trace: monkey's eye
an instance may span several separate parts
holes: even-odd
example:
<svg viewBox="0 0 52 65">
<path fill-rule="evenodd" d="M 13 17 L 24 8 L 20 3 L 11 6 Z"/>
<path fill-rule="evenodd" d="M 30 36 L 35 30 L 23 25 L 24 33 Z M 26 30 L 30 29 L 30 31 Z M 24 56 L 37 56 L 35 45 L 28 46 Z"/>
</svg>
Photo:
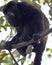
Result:
<svg viewBox="0 0 52 65">
<path fill-rule="evenodd" d="M 8 18 L 6 19 L 10 19 L 9 20 L 14 18 L 15 17 L 14 13 L 10 12 L 8 12 L 6 16 Z"/>
<path fill-rule="evenodd" d="M 15 16 L 13 12 L 8 12 L 6 15 L 6 17 L 10 24 L 13 24 L 13 19 L 14 21 Z"/>
</svg>

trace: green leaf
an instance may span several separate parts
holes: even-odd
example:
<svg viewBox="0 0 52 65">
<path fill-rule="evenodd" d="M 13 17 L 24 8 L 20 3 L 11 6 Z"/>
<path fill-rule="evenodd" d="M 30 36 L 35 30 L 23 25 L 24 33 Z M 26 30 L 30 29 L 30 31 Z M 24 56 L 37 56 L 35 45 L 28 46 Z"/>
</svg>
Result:
<svg viewBox="0 0 52 65">
<path fill-rule="evenodd" d="M 12 26 L 8 23 L 5 24 L 6 27 L 9 27 Z"/>
<path fill-rule="evenodd" d="M 51 56 L 51 54 L 48 54 L 49 59 Z"/>
<path fill-rule="evenodd" d="M 7 53 L 1 53 L 0 56 L 0 64 L 1 62 L 2 61 L 4 57 L 8 55 Z"/>
<path fill-rule="evenodd" d="M 52 0 L 49 1 L 52 3 Z"/>
<path fill-rule="evenodd" d="M 50 49 L 51 54 L 52 53 L 52 49 Z"/>
<path fill-rule="evenodd" d="M 7 30 L 6 26 L 0 25 L 0 28 L 2 28 L 6 31 Z"/>
<path fill-rule="evenodd" d="M 25 60 L 25 58 L 21 58 L 23 59 L 20 59 L 22 65 L 23 65 L 23 64 Z"/>
<path fill-rule="evenodd" d="M 0 17 L 0 23 L 1 25 L 4 21 L 3 17 Z"/>
<path fill-rule="evenodd" d="M 51 48 L 46 48 L 46 51 L 49 51 L 50 49 Z"/>
<path fill-rule="evenodd" d="M 52 18 L 49 19 L 52 20 Z"/>
<path fill-rule="evenodd" d="M 41 2 L 39 3 L 44 3 L 46 1 L 44 0 L 38 0 Z"/>
<path fill-rule="evenodd" d="M 5 57 L 3 61 L 4 61 L 4 65 L 13 65 L 13 60 L 11 56 L 9 55 Z"/>
<path fill-rule="evenodd" d="M 0 60 L 0 63 L 4 63 L 8 61 L 5 60 Z"/>
</svg>

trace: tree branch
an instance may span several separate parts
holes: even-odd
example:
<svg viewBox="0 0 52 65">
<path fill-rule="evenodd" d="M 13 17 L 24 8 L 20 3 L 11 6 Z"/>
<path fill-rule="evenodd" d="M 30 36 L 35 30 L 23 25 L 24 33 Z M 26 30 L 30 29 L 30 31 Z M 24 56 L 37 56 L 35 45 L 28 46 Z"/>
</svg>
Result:
<svg viewBox="0 0 52 65">
<path fill-rule="evenodd" d="M 12 48 L 20 48 L 31 44 L 35 43 L 34 39 L 32 38 L 31 40 L 25 42 L 17 43 L 19 44 L 14 44 L 13 43 Z M 52 33 L 52 28 L 51 28 L 46 31 L 40 34 L 40 38 L 38 39 L 40 39 L 46 35 L 48 35 L 51 31 Z M 2 44 L 1 46 L 0 44 L 0 49 L 5 49 L 4 45 L 6 44 Z"/>
</svg>

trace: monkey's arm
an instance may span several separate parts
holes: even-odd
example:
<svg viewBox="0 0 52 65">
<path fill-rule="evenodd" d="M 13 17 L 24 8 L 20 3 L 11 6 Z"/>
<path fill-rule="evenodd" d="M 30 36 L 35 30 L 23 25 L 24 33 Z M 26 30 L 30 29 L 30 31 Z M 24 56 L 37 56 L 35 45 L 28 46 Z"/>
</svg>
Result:
<svg viewBox="0 0 52 65">
<path fill-rule="evenodd" d="M 18 43 L 19 41 L 20 33 L 17 33 L 13 38 L 11 41 L 7 41 L 5 44 L 5 48 L 9 50 L 13 49 L 12 48 L 12 44 Z"/>
</svg>

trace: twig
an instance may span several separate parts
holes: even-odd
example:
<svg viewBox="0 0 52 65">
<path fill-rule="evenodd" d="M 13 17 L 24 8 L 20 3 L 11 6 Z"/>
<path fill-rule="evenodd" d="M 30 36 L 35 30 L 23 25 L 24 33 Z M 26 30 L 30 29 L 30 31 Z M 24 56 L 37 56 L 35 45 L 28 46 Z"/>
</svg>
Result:
<svg viewBox="0 0 52 65">
<path fill-rule="evenodd" d="M 10 50 L 9 53 L 14 61 L 16 65 L 18 65 L 18 64 L 13 55 Z"/>
</svg>

